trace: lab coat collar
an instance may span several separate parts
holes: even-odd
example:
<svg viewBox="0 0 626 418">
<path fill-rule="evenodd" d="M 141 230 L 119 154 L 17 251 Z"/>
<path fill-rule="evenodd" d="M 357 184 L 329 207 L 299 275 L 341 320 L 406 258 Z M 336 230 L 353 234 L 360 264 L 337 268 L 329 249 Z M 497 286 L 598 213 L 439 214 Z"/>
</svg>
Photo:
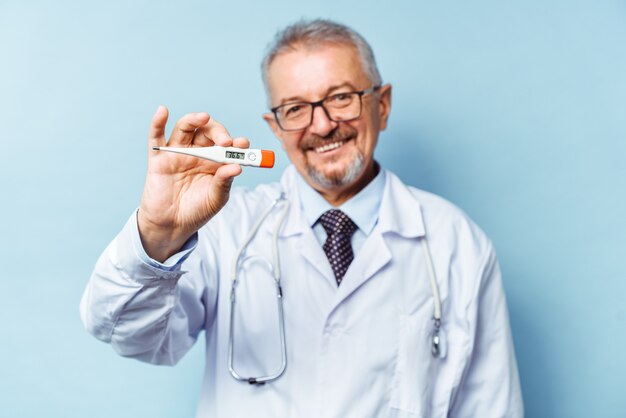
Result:
<svg viewBox="0 0 626 418">
<path fill-rule="evenodd" d="M 389 171 L 386 171 L 386 183 L 380 208 L 378 230 L 383 234 L 389 232 L 394 233 L 406 238 L 415 238 L 425 235 L 425 230 L 420 203 L 411 191 L 396 175 Z"/>
<path fill-rule="evenodd" d="M 382 233 L 394 233 L 406 238 L 413 238 L 423 236 L 425 231 L 420 204 L 409 188 L 392 172 L 385 170 L 385 185 L 378 220 L 378 230 Z M 295 167 L 291 165 L 285 171 L 281 179 L 281 187 L 291 204 L 283 226 L 278 236 L 286 237 L 304 233 L 310 227 L 300 206 L 300 199 L 296 179 L 297 174 Z"/>
<path fill-rule="evenodd" d="M 283 174 L 280 181 L 282 190 L 290 204 L 288 212 L 285 219 L 284 224 L 279 233 L 279 237 L 287 237 L 304 233 L 309 227 L 304 214 L 300 207 L 300 198 L 298 188 L 296 182 L 296 176 L 298 175 L 294 166 L 290 165 Z"/>
<path fill-rule="evenodd" d="M 420 204 L 409 188 L 400 181 L 393 173 L 385 171 L 385 185 L 379 212 L 378 223 L 368 237 L 347 271 L 341 286 L 337 290 L 335 302 L 329 313 L 333 312 L 338 305 L 371 278 L 391 260 L 391 253 L 386 243 L 385 234 L 395 234 L 405 238 L 416 238 L 424 235 L 424 228 Z M 334 277 L 321 246 L 315 237 L 311 228 L 300 206 L 300 199 L 295 177 L 297 173 L 292 165 L 285 172 L 281 180 L 281 186 L 290 204 L 282 229 L 278 235 L 282 238 L 301 234 L 301 239 L 294 243 L 303 257 L 327 279 L 332 286 L 334 282 Z"/>
<path fill-rule="evenodd" d="M 338 289 L 337 297 L 330 314 L 347 298 L 391 261 L 392 255 L 387 243 L 386 234 L 395 234 L 408 239 L 424 236 L 425 232 L 420 204 L 410 189 L 397 177 L 389 171 L 385 171 L 386 181 L 379 213 L 379 219 L 378 223 L 357 254 L 348 269 L 341 285 Z"/>
</svg>

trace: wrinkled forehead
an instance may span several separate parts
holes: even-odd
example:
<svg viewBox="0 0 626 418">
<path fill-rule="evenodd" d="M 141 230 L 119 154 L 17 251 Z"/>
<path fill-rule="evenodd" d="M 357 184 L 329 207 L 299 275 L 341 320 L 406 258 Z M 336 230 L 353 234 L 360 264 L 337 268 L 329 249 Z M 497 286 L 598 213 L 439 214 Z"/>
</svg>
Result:
<svg viewBox="0 0 626 418">
<path fill-rule="evenodd" d="M 348 86 L 346 88 L 363 89 L 368 87 L 368 78 L 365 73 L 358 51 L 355 47 L 349 44 L 328 43 L 314 46 L 302 45 L 294 45 L 290 48 L 276 55 L 268 67 L 268 100 L 271 106 L 276 106 L 282 103 L 296 99 L 311 101 L 319 100 L 327 95 L 329 91 L 339 86 Z"/>
</svg>

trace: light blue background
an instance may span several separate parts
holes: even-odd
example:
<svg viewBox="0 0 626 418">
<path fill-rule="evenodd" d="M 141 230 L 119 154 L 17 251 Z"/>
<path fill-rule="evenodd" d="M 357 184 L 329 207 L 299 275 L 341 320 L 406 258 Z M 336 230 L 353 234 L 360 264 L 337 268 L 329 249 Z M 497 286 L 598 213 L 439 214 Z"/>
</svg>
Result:
<svg viewBox="0 0 626 418">
<path fill-rule="evenodd" d="M 336 18 L 362 32 L 375 49 L 383 78 L 394 85 L 393 109 L 389 128 L 381 137 L 377 158 L 411 184 L 441 194 L 463 208 L 493 237 L 503 271 L 528 418 L 626 417 L 626 267 L 626 1 L 396 1 L 346 0 L 297 2 L 287 1 L 169 1 L 47 2 L 3 0 L 0 6 L 0 258 L 2 269 L 0 292 L 0 417 L 190 417 L 194 414 L 203 367 L 202 342 L 175 368 L 157 367 L 122 358 L 83 331 L 78 314 L 78 302 L 95 260 L 139 202 L 145 168 L 146 134 L 151 115 L 160 103 L 169 106 L 173 120 L 190 111 L 208 111 L 234 134 L 248 136 L 255 147 L 280 148 L 260 117 L 266 104 L 258 67 L 265 46 L 276 30 L 302 16 Z M 238 183 L 248 185 L 277 179 L 287 161 L 281 151 L 275 171 L 248 170 Z"/>
</svg>

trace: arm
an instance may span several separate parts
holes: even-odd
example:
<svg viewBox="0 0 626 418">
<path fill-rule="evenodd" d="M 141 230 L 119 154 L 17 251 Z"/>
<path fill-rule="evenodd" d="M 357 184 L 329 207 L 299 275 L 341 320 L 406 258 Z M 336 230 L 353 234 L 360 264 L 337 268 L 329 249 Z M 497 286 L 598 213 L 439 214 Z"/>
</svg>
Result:
<svg viewBox="0 0 626 418">
<path fill-rule="evenodd" d="M 135 214 L 133 214 L 123 229 L 99 258 L 83 296 L 80 307 L 81 318 L 87 330 L 97 338 L 110 344 L 121 355 L 152 363 L 174 365 L 190 349 L 205 324 L 206 310 L 215 305 L 215 273 L 203 278 L 203 273 L 196 265 L 192 252 L 198 241 L 194 236 L 181 252 L 162 264 L 149 259 L 143 251 L 138 234 Z M 181 266 L 190 271 L 186 275 Z M 214 300 L 207 300 L 212 295 Z"/>
<path fill-rule="evenodd" d="M 479 272 L 476 291 L 467 309 L 467 317 L 473 337 L 469 362 L 461 381 L 459 390 L 450 415 L 454 417 L 497 417 L 518 418 L 523 417 L 523 403 L 513 345 L 506 302 L 499 268 L 493 247 L 489 245 Z"/>
<path fill-rule="evenodd" d="M 202 250 L 210 274 L 203 274 L 199 261 L 192 263 L 194 258 L 186 243 L 197 241 L 197 231 L 219 212 L 228 200 L 233 178 L 241 173 L 241 167 L 233 164 L 219 164 L 187 156 L 153 151 L 152 146 L 166 146 L 165 127 L 168 116 L 167 108 L 160 106 L 153 117 L 149 135 L 148 169 L 140 208 L 99 259 L 81 302 L 81 315 L 86 328 L 99 339 L 110 343 L 120 354 L 159 364 L 175 364 L 192 345 L 210 313 L 204 311 L 214 305 L 207 298 L 216 297 L 216 291 L 211 292 L 211 278 L 216 283 L 217 264 L 209 249 Z M 232 139 L 224 127 L 204 113 L 194 113 L 186 115 L 177 122 L 167 145 L 179 147 L 208 146 L 215 145 L 247 148 L 249 142 L 244 138 Z M 180 264 L 189 256 L 184 268 L 191 269 L 191 274 L 184 274 Z"/>
</svg>

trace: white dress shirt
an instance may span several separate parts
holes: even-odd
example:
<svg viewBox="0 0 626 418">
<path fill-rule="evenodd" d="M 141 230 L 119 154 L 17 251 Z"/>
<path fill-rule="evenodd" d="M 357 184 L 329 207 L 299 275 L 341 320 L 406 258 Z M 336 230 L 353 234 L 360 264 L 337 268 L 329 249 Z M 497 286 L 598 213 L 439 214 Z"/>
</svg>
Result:
<svg viewBox="0 0 626 418">
<path fill-rule="evenodd" d="M 380 170 L 373 180 L 360 192 L 337 208 L 333 207 L 296 172 L 295 179 L 299 193 L 300 207 L 308 224 L 312 228 L 319 243 L 323 245 L 327 236 L 326 231 L 318 220 L 323 213 L 332 209 L 338 209 L 342 211 L 359 227 L 352 236 L 351 243 L 355 255 L 372 231 L 378 220 L 378 215 L 385 186 L 385 170 Z"/>
</svg>

